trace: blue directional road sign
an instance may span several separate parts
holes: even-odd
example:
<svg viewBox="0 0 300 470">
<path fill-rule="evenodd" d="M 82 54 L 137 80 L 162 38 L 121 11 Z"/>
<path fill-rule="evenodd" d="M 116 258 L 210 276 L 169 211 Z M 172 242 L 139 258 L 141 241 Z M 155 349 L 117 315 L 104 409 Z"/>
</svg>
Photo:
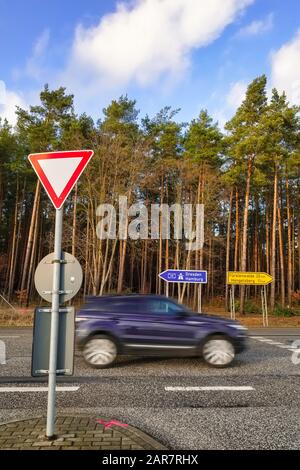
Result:
<svg viewBox="0 0 300 470">
<path fill-rule="evenodd" d="M 180 270 L 170 269 L 166 270 L 159 274 L 159 277 L 167 282 L 176 283 L 196 283 L 207 284 L 207 271 L 199 270 Z"/>
</svg>

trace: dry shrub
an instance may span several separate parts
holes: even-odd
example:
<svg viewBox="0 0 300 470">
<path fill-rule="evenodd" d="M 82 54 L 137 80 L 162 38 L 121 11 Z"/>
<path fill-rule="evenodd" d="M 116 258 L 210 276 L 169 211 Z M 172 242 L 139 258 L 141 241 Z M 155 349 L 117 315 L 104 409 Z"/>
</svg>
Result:
<svg viewBox="0 0 300 470">
<path fill-rule="evenodd" d="M 12 309 L 8 309 L 2 308 L 4 309 L 0 309 L 0 326 L 9 327 L 20 326 L 18 327 L 25 326 L 33 326 L 33 309 L 19 309 L 17 312 Z"/>
</svg>

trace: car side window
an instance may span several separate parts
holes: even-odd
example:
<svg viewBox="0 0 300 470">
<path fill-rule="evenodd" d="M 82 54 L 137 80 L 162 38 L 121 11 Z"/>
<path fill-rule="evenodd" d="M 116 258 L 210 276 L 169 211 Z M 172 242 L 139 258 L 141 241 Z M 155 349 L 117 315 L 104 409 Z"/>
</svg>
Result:
<svg viewBox="0 0 300 470">
<path fill-rule="evenodd" d="M 147 312 L 149 313 L 158 314 L 173 315 L 182 311 L 183 309 L 181 306 L 166 300 L 160 299 L 150 299 L 148 300 L 147 301 Z"/>
</svg>

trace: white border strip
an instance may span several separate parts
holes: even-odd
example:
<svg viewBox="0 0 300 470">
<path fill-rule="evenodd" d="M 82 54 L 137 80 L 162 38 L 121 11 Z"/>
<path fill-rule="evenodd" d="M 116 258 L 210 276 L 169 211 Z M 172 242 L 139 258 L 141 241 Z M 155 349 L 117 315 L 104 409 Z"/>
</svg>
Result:
<svg viewBox="0 0 300 470">
<path fill-rule="evenodd" d="M 25 387 L 18 387 L 12 386 L 14 387 L 0 387 L 0 393 L 7 393 L 14 392 L 12 393 L 27 392 L 48 392 L 48 387 L 29 387 L 31 386 Z M 81 387 L 77 386 L 60 386 L 62 387 L 57 386 L 56 389 L 57 392 L 74 392 L 76 391 Z"/>
<path fill-rule="evenodd" d="M 0 335 L 0 338 L 20 338 L 19 334 L 18 336 L 16 335 L 15 335 Z"/>
<path fill-rule="evenodd" d="M 195 346 L 189 346 L 183 345 L 185 346 L 177 345 L 166 345 L 144 344 L 126 343 L 125 346 L 135 348 L 146 348 L 150 349 L 151 348 L 156 349 L 154 348 L 165 349 L 195 349 Z"/>
<path fill-rule="evenodd" d="M 256 390 L 251 386 L 189 386 L 185 387 L 181 386 L 168 386 L 170 387 L 165 387 L 165 391 L 225 391 L 223 390 L 232 391 L 245 391 Z"/>
</svg>

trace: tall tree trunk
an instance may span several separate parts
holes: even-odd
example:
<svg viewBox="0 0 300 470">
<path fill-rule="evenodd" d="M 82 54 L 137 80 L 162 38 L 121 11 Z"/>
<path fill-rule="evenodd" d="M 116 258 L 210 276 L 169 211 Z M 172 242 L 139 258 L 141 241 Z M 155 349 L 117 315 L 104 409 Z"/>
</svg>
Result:
<svg viewBox="0 0 300 470">
<path fill-rule="evenodd" d="M 158 274 L 162 272 L 162 256 L 163 248 L 162 229 L 162 215 L 160 215 L 160 224 L 159 243 L 158 264 Z M 161 294 L 161 287 L 162 281 L 160 277 L 158 277 L 158 294 Z"/>
<path fill-rule="evenodd" d="M 131 291 L 133 291 L 134 272 L 134 269 L 135 255 L 133 251 L 133 247 L 131 248 L 130 265 L 130 277 L 129 275 L 130 287 Z"/>
<path fill-rule="evenodd" d="M 271 276 L 273 277 L 273 281 L 271 284 L 270 303 L 270 307 L 273 312 L 275 305 L 275 297 L 276 275 L 276 237 L 277 215 L 277 211 L 278 189 L 278 170 L 277 165 L 275 162 L 274 175 L 274 179 L 273 202 L 273 210 L 272 233 L 272 239 L 271 262 Z"/>
<path fill-rule="evenodd" d="M 270 247 L 269 224 L 269 209 L 267 206 L 266 211 L 266 270 L 269 274 L 270 270 Z"/>
<path fill-rule="evenodd" d="M 145 249 L 144 250 L 144 257 L 143 276 L 143 291 L 144 293 L 148 293 L 147 279 L 148 263 L 148 242 L 147 238 L 144 242 Z"/>
<path fill-rule="evenodd" d="M 121 235 L 126 237 L 126 238 L 120 240 L 120 252 L 119 269 L 118 274 L 117 293 L 121 293 L 123 289 L 124 276 L 125 268 L 125 263 L 127 246 L 128 238 L 127 240 L 128 228 L 128 214 L 126 214 L 126 219 L 125 221 L 124 234 Z M 131 196 L 131 188 L 128 195 L 128 202 L 130 202 Z M 126 210 L 127 212 L 127 207 Z"/>
<path fill-rule="evenodd" d="M 187 283 L 183 283 L 182 286 L 179 302 L 180 301 L 181 304 L 183 302 L 186 289 Z M 186 258 L 185 269 L 190 269 L 190 265 L 191 253 L 193 251 L 189 250 Z"/>
<path fill-rule="evenodd" d="M 13 290 L 14 280 L 14 267 L 16 262 L 17 242 L 17 235 L 18 217 L 19 195 L 19 178 L 17 177 L 16 193 L 15 206 L 13 224 L 12 236 L 11 259 L 9 267 L 8 283 L 7 294 L 8 301 L 10 301 Z"/>
<path fill-rule="evenodd" d="M 38 230 L 39 226 L 39 216 L 40 196 L 37 203 L 36 217 L 33 240 L 33 244 L 31 252 L 30 262 L 28 271 L 27 286 L 26 285 L 27 294 L 26 305 L 28 306 L 30 300 L 30 296 L 31 284 L 33 277 L 33 271 L 35 259 L 35 256 L 37 249 Z"/>
<path fill-rule="evenodd" d="M 300 216 L 298 212 L 298 222 L 297 237 L 298 255 L 298 288 L 300 291 Z"/>
<path fill-rule="evenodd" d="M 257 197 L 255 197 L 255 216 L 254 235 L 254 251 L 253 255 L 254 259 L 254 271 L 257 272 L 259 271 L 258 266 L 258 236 L 259 232 L 258 219 L 259 207 L 259 203 Z M 257 295 L 257 286 L 255 286 L 254 291 L 254 295 L 256 301 Z"/>
<path fill-rule="evenodd" d="M 20 290 L 23 291 L 25 288 L 28 275 L 28 270 L 33 243 L 34 234 L 34 230 L 35 224 L 37 220 L 37 212 L 38 202 L 40 194 L 40 190 L 41 186 L 38 180 L 36 187 L 33 206 L 31 219 L 28 237 L 26 249 L 25 258 L 22 270 L 22 274 Z"/>
<path fill-rule="evenodd" d="M 235 208 L 236 206 L 235 212 L 236 210 L 235 219 L 235 240 L 234 259 L 234 271 L 238 271 L 239 248 L 239 195 L 238 190 L 236 187 L 235 198 Z"/>
<path fill-rule="evenodd" d="M 120 257 L 119 268 L 118 279 L 117 292 L 120 293 L 122 292 L 123 288 L 124 271 L 125 267 L 126 250 L 127 244 L 127 239 L 125 240 L 120 240 Z"/>
<path fill-rule="evenodd" d="M 245 202 L 243 222 L 243 231 L 242 246 L 241 267 L 241 271 L 246 271 L 247 267 L 247 248 L 248 226 L 248 219 L 249 205 L 250 187 L 252 168 L 252 160 L 253 156 L 248 158 L 247 171 L 246 187 L 245 196 Z M 245 286 L 241 286 L 240 293 L 240 313 L 242 314 L 244 313 L 245 291 Z"/>
<path fill-rule="evenodd" d="M 179 260 L 180 254 L 180 248 L 179 239 L 177 239 L 176 242 L 175 260 L 175 265 L 176 269 L 180 269 L 180 264 Z M 177 283 L 177 291 L 178 301 L 180 301 L 181 295 L 181 284 L 179 283 Z"/>
<path fill-rule="evenodd" d="M 158 270 L 157 274 L 161 273 L 162 271 L 162 253 L 163 249 L 162 232 L 162 214 L 160 211 L 159 218 L 159 244 L 158 263 Z M 163 178 L 161 184 L 161 185 L 160 204 L 163 204 Z M 158 294 L 161 294 L 161 279 L 162 278 L 158 277 Z"/>
<path fill-rule="evenodd" d="M 285 305 L 285 274 L 284 257 L 283 240 L 281 214 L 281 210 L 279 206 L 278 208 L 278 226 L 279 244 L 279 248 L 280 270 L 280 282 L 281 302 L 281 306 L 284 307 Z"/>
<path fill-rule="evenodd" d="M 76 219 L 77 211 L 77 204 L 78 186 L 76 182 L 75 189 L 75 190 L 73 198 L 73 214 L 72 233 L 72 255 L 75 256 L 76 250 L 76 227 L 77 217 Z"/>
<path fill-rule="evenodd" d="M 167 238 L 165 241 L 165 270 L 169 269 L 169 241 Z M 169 296 L 169 283 L 167 282 L 165 282 L 165 295 L 168 296 Z"/>
<path fill-rule="evenodd" d="M 286 176 L 286 195 L 287 217 L 287 246 L 288 254 L 287 277 L 287 297 L 288 305 L 289 309 L 291 307 L 292 297 L 292 256 L 291 252 L 292 248 L 291 243 L 291 213 L 290 206 L 289 189 L 288 176 Z"/>
<path fill-rule="evenodd" d="M 211 274 L 211 284 L 210 282 L 211 290 L 211 301 L 213 300 L 214 296 L 214 259 L 213 252 L 214 250 L 213 235 L 211 235 L 210 240 L 210 256 L 209 254 L 210 260 L 210 270 L 209 270 Z"/>
<path fill-rule="evenodd" d="M 109 278 L 111 279 L 111 274 L 113 265 L 114 257 L 115 252 L 117 244 L 117 239 L 116 239 L 114 240 L 113 240 L 110 258 L 109 264 L 104 277 L 102 278 L 100 290 L 100 295 L 103 295 L 104 289 L 105 286 Z"/>
<path fill-rule="evenodd" d="M 295 219 L 294 206 L 291 210 L 292 225 L 291 230 L 291 244 L 292 262 L 292 292 L 296 291 L 295 290 Z"/>
<path fill-rule="evenodd" d="M 227 225 L 227 229 L 226 248 L 226 259 L 225 276 L 227 277 L 227 272 L 229 271 L 230 267 L 230 244 L 231 224 L 232 205 L 233 195 L 233 189 L 231 189 L 230 196 L 229 205 L 229 209 Z M 225 290 L 225 308 L 227 312 L 228 310 L 228 288 L 227 279 L 225 281 L 226 285 Z"/>
<path fill-rule="evenodd" d="M 4 198 L 3 181 L 3 177 L 1 167 L 0 170 L 0 227 L 2 224 L 2 217 L 4 202 Z"/>
<path fill-rule="evenodd" d="M 90 223 L 90 207 L 88 203 L 86 227 L 85 252 L 85 267 L 84 280 L 83 295 L 84 299 L 87 294 L 88 282 L 89 273 L 88 275 L 89 257 L 89 253 L 90 235 L 90 231 L 89 227 Z"/>
</svg>

